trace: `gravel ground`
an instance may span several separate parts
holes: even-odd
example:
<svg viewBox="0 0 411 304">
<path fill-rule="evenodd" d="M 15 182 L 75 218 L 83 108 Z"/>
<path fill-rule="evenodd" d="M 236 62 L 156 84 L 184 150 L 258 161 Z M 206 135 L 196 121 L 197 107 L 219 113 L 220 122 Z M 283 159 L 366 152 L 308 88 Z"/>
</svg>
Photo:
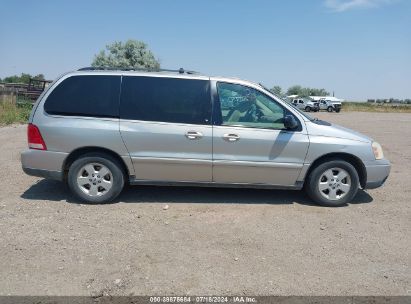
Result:
<svg viewBox="0 0 411 304">
<path fill-rule="evenodd" d="M 411 114 L 379 113 L 343 113 L 320 113 L 315 116 L 352 128 L 371 136 L 380 142 L 393 165 L 391 175 L 383 188 L 360 192 L 352 204 L 341 208 L 314 207 L 302 192 L 265 190 L 151 187 L 130 187 L 123 192 L 119 203 L 107 205 L 84 205 L 76 203 L 64 185 L 58 182 L 27 176 L 20 169 L 19 152 L 26 147 L 25 126 L 0 127 L 0 294 L 7 295 L 210 295 L 411 295 L 410 219 L 411 131 Z"/>
</svg>

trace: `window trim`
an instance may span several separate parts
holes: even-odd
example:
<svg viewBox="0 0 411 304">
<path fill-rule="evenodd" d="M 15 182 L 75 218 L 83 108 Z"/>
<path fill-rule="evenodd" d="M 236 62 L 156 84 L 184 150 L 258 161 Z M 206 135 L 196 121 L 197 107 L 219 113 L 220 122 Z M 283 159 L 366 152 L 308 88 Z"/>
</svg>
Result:
<svg viewBox="0 0 411 304">
<path fill-rule="evenodd" d="M 299 118 L 281 103 L 264 92 L 254 87 L 245 84 L 221 80 L 212 81 L 213 101 L 213 125 L 218 126 L 224 127 L 239 128 L 243 128 L 253 130 L 269 130 L 273 131 L 296 132 L 300 132 L 303 130 L 301 122 Z M 252 127 L 244 125 L 224 125 L 222 116 L 221 107 L 221 103 L 219 98 L 218 89 L 218 83 L 224 83 L 237 85 L 241 86 L 258 91 L 259 93 L 263 95 L 283 109 L 283 111 L 287 112 L 287 115 L 291 115 L 295 118 L 298 123 L 298 128 L 292 130 L 284 128 L 272 128 Z"/>
</svg>

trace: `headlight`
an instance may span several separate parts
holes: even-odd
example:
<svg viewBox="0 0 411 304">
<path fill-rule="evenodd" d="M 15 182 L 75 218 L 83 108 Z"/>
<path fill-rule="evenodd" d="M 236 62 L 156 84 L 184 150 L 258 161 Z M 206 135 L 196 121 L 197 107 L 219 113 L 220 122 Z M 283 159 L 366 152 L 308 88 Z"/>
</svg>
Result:
<svg viewBox="0 0 411 304">
<path fill-rule="evenodd" d="M 383 159 L 384 155 L 383 156 L 383 151 L 381 145 L 377 142 L 373 142 L 372 145 L 373 152 L 376 160 L 378 160 Z"/>
</svg>

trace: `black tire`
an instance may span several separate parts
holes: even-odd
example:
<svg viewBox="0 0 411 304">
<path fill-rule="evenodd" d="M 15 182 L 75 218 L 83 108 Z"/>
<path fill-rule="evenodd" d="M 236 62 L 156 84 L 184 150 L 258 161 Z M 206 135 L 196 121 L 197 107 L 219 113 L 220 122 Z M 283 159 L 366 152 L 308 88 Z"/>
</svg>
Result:
<svg viewBox="0 0 411 304">
<path fill-rule="evenodd" d="M 334 110 L 332 106 L 329 106 L 327 109 L 328 112 L 333 112 L 333 110 Z"/>
<path fill-rule="evenodd" d="M 332 207 L 336 207 L 345 205 L 350 202 L 354 198 L 358 191 L 359 187 L 359 179 L 358 174 L 354 166 L 347 162 L 343 160 L 337 159 L 330 159 L 315 167 L 310 173 L 305 183 L 304 187 L 307 194 L 312 199 L 319 205 Z M 339 199 L 335 200 L 327 199 L 320 191 L 319 186 L 320 178 L 322 177 L 323 173 L 332 168 L 339 168 L 345 170 L 348 174 L 350 178 L 351 186 L 349 191 L 343 196 Z"/>
<path fill-rule="evenodd" d="M 306 112 L 310 112 L 311 110 L 311 109 L 308 105 L 305 109 Z"/>
<path fill-rule="evenodd" d="M 76 197 L 83 202 L 99 204 L 112 202 L 121 192 L 124 186 L 125 180 L 125 175 L 122 169 L 123 168 L 119 161 L 108 154 L 102 153 L 89 153 L 84 155 L 83 155 L 72 163 L 69 169 L 67 180 L 69 188 Z M 108 168 L 111 174 L 111 188 L 107 192 L 97 196 L 91 196 L 85 193 L 77 183 L 77 177 L 81 169 L 88 164 L 100 164 Z"/>
<path fill-rule="evenodd" d="M 339 108 L 338 107 L 335 111 L 337 112 L 335 113 L 338 113 L 342 110 Z"/>
</svg>

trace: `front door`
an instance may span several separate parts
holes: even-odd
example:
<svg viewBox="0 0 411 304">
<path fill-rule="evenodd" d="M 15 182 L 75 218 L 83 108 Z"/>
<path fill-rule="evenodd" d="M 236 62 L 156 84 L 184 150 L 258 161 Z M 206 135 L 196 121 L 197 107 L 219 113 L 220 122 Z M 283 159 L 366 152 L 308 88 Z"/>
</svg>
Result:
<svg viewBox="0 0 411 304">
<path fill-rule="evenodd" d="M 120 106 L 120 129 L 121 135 L 132 159 L 137 180 L 150 181 L 172 182 L 176 181 L 195 182 L 212 182 L 212 137 L 210 88 L 209 79 L 204 77 L 176 78 L 165 77 L 123 76 Z"/>
<path fill-rule="evenodd" d="M 269 96 L 257 89 L 237 84 L 225 82 L 216 82 L 218 96 L 215 109 L 217 122 L 213 130 L 213 183 L 265 184 L 283 186 L 294 186 L 303 165 L 309 143 L 308 136 L 302 132 L 302 126 L 295 130 L 286 130 L 283 123 L 284 115 L 293 114 Z M 235 103 L 229 102 L 235 99 Z"/>
</svg>

